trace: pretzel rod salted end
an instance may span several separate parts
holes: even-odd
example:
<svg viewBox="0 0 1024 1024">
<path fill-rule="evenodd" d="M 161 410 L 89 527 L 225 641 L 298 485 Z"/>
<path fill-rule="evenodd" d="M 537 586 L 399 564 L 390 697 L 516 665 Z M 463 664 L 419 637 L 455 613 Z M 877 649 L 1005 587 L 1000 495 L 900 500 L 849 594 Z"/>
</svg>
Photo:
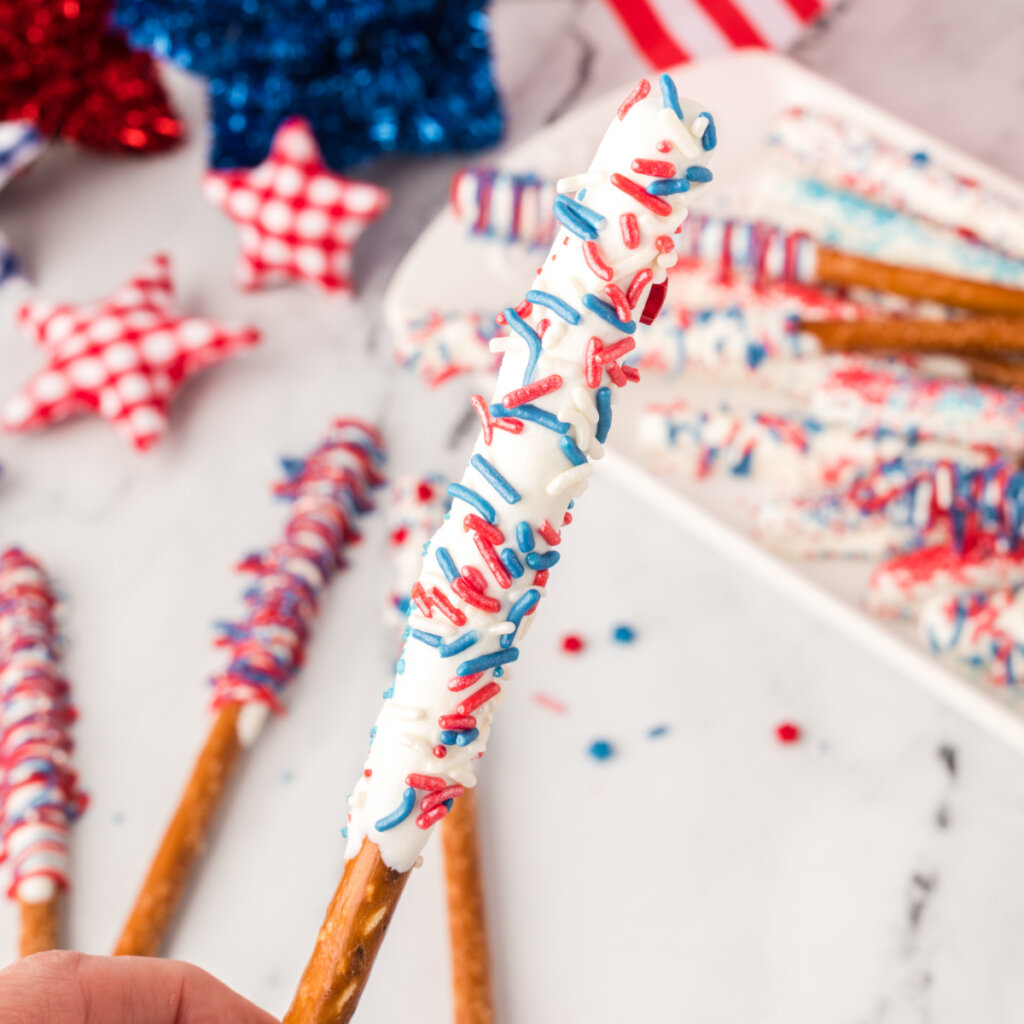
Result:
<svg viewBox="0 0 1024 1024">
<path fill-rule="evenodd" d="M 385 864 L 376 845 L 365 839 L 357 855 L 347 861 L 343 876 L 329 906 L 317 939 L 315 950 L 305 970 L 291 1006 L 281 1024 L 346 1024 L 354 1013 L 389 924 L 410 872 L 396 872 Z"/>
<path fill-rule="evenodd" d="M 864 351 L 917 351 L 955 355 L 970 353 L 1024 353 L 1024 320 L 1001 317 L 980 317 L 951 321 L 908 319 L 863 320 L 855 321 L 802 321 L 800 329 L 816 336 L 825 350 L 835 352 Z"/>
<path fill-rule="evenodd" d="M 60 894 L 55 892 L 50 898 L 39 902 L 33 902 L 23 899 L 18 899 L 20 914 L 20 929 L 19 956 L 23 958 L 39 953 L 60 948 Z"/>
<path fill-rule="evenodd" d="M 824 247 L 817 250 L 816 274 L 819 282 L 844 286 L 859 286 L 990 314 L 1024 315 L 1024 290 L 1017 289 L 915 268 L 886 263 Z"/>
<path fill-rule="evenodd" d="M 193 864 L 205 846 L 205 837 L 242 750 L 238 729 L 238 718 L 242 707 L 236 704 L 223 707 L 216 716 L 171 821 L 168 826 L 114 950 L 115 955 L 155 956 L 159 951 L 163 937 L 184 891 Z"/>
<path fill-rule="evenodd" d="M 468 790 L 456 803 L 442 824 L 441 832 L 444 854 L 454 1001 L 454 1024 L 493 1024 L 494 1014 L 489 951 L 478 839 L 475 790 Z"/>
</svg>

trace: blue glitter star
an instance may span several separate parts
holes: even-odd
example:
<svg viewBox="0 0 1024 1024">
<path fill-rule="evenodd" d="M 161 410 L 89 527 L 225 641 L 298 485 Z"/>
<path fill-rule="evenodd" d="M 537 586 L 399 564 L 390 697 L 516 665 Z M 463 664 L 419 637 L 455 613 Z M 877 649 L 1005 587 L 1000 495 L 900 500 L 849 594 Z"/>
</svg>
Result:
<svg viewBox="0 0 1024 1024">
<path fill-rule="evenodd" d="M 302 115 L 312 123 L 327 164 L 337 170 L 381 154 L 475 150 L 499 140 L 504 120 L 491 72 L 486 0 L 190 0 L 118 0 L 114 16 L 136 45 L 208 79 L 212 127 L 211 167 L 253 167 L 266 157 L 275 128 L 287 115 Z"/>
</svg>

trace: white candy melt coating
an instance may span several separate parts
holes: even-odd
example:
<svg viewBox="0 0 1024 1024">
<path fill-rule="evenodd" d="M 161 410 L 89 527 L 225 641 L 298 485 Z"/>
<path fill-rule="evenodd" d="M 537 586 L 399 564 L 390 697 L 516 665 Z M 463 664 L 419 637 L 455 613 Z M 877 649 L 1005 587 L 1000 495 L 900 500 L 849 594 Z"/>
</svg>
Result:
<svg viewBox="0 0 1024 1024">
<path fill-rule="evenodd" d="M 379 716 L 366 768 L 350 799 L 348 857 L 355 856 L 366 838 L 378 846 L 383 861 L 397 872 L 413 867 L 432 829 L 417 826 L 426 790 L 416 789 L 414 808 L 399 824 L 381 831 L 375 826 L 403 807 L 410 773 L 430 775 L 447 785 L 475 786 L 475 765 L 486 746 L 493 713 L 503 693 L 472 712 L 479 734 L 464 746 L 451 743 L 442 759 L 433 755 L 440 740 L 439 717 L 454 714 L 461 701 L 496 682 L 503 688 L 513 676 L 510 665 L 484 670 L 481 679 L 457 693 L 448 688 L 462 663 L 505 650 L 492 630 L 508 620 L 510 607 L 532 587 L 536 573 L 530 568 L 507 589 L 501 589 L 484 562 L 463 520 L 479 511 L 457 496 L 450 515 L 431 542 L 420 581 L 427 592 L 436 587 L 467 619 L 457 627 L 435 607 L 430 618 L 413 608 L 409 628 L 439 635 L 444 644 L 475 632 L 473 644 L 451 656 L 412 636 L 406 641 L 391 697 Z M 673 160 L 681 177 L 689 165 L 706 163 L 707 154 L 688 128 L 705 108 L 685 100 L 683 124 L 666 108 L 656 89 L 611 126 L 589 170 L 595 177 L 583 200 L 588 209 L 605 217 L 596 242 L 613 272 L 613 280 L 624 290 L 639 270 L 651 269 L 654 282 L 664 282 L 665 272 L 657 263 L 656 236 L 672 235 L 685 215 L 685 201 L 703 186 L 695 184 L 688 193 L 664 196 L 671 213 L 659 218 L 610 182 L 613 172 L 649 184 L 629 167 L 634 158 Z M 531 525 L 537 556 L 552 550 L 537 529 L 545 521 L 560 531 L 569 502 L 584 491 L 592 466 L 574 465 L 559 445 L 559 434 L 528 420 L 519 435 L 495 428 L 490 445 L 480 435 L 474 448 L 518 493 L 520 499 L 510 505 L 472 464 L 461 481 L 495 507 L 495 523 L 505 539 L 498 546 L 510 548 L 526 561 L 516 542 L 516 523 Z M 578 325 L 566 324 L 559 338 L 541 348 L 532 382 L 557 374 L 563 379 L 558 390 L 534 400 L 533 405 L 572 424 L 567 436 L 591 456 L 597 451 L 592 425 L 595 395 L 587 386 L 584 369 L 589 341 L 596 337 L 608 348 L 624 337 L 624 331 L 583 307 L 579 287 L 603 300 L 605 283 L 587 264 L 579 238 L 562 228 L 533 288 L 561 299 L 581 315 Z M 458 567 L 475 566 L 487 581 L 486 594 L 501 602 L 497 612 L 486 612 L 459 598 L 440 569 L 436 554 L 443 547 Z M 510 331 L 493 401 L 524 385 L 529 355 L 526 342 Z M 636 250 L 625 247 L 619 216 L 629 213 L 636 215 L 641 239 Z M 524 320 L 535 328 L 543 318 L 558 326 L 560 315 L 535 302 Z M 424 711 L 415 721 L 389 711 L 392 702 Z M 590 415 L 575 416 L 579 394 L 589 394 Z M 633 315 L 639 317 L 650 289 L 647 285 L 637 298 Z M 531 617 L 524 617 L 511 649 L 525 637 Z M 677 146 L 665 155 L 655 144 L 669 137 Z M 611 386 L 605 371 L 601 386 Z"/>
<path fill-rule="evenodd" d="M 940 224 L 967 229 L 986 242 L 1019 258 L 1024 257 L 1024 208 L 1017 199 L 979 186 L 976 182 L 964 178 L 927 153 L 918 154 L 887 143 L 851 121 L 807 110 L 790 110 L 777 124 L 772 139 L 776 155 L 800 172 L 856 192 L 879 204 L 895 207 Z"/>
</svg>

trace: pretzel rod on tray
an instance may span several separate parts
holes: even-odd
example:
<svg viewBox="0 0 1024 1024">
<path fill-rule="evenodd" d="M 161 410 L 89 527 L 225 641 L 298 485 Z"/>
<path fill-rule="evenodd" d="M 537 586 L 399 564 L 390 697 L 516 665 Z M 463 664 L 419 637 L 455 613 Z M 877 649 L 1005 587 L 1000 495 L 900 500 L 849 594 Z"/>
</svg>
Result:
<svg viewBox="0 0 1024 1024">
<path fill-rule="evenodd" d="M 87 804 L 70 763 L 72 748 L 70 728 L 76 717 L 67 683 L 58 667 L 59 644 L 54 612 L 56 600 L 41 564 L 18 548 L 10 548 L 0 556 L 0 855 L 10 864 L 11 882 L 7 894 L 18 902 L 21 922 L 19 949 L 21 957 L 60 947 L 60 892 L 69 885 L 69 831 Z"/>
<path fill-rule="evenodd" d="M 686 200 L 712 177 L 705 164 L 717 141 L 714 119 L 702 106 L 679 98 L 672 78 L 663 74 L 654 89 L 645 78 L 624 100 L 587 173 L 561 181 L 553 210 L 562 227 L 524 302 L 503 312 L 511 334 L 495 343 L 504 350 L 494 400 L 471 399 L 483 426 L 461 482 L 451 485 L 452 512 L 428 545 L 394 682 L 378 718 L 368 759 L 349 801 L 347 866 L 284 1024 L 340 1024 L 351 1019 L 404 883 L 434 828 L 476 782 L 475 768 L 485 748 L 494 714 L 551 571 L 559 561 L 563 528 L 572 521 L 572 502 L 583 493 L 611 426 L 614 391 L 640 375 L 620 361 L 634 348 L 634 334 L 654 319 L 665 297 L 666 268 L 676 263 L 673 235 L 684 218 Z"/>
<path fill-rule="evenodd" d="M 275 493 L 293 504 L 283 537 L 266 550 L 247 556 L 238 567 L 256 577 L 245 595 L 247 614 L 243 622 L 220 624 L 221 642 L 231 651 L 228 667 L 214 679 L 213 722 L 178 805 L 165 832 L 115 948 L 115 955 L 157 955 L 229 780 L 246 749 L 255 741 L 271 711 L 281 709 L 281 698 L 301 666 L 320 595 L 342 562 L 343 549 L 360 538 L 355 521 L 372 508 L 371 490 L 382 483 L 383 442 L 375 428 L 354 420 L 337 420 L 324 441 L 305 460 L 284 459 L 285 481 L 274 486 Z"/>
<path fill-rule="evenodd" d="M 805 320 L 800 323 L 800 329 L 817 336 L 824 351 L 837 352 L 870 351 L 915 351 L 956 355 L 969 354 L 1024 354 L 1024 319 L 981 317 L 958 320 L 885 319 L 849 321 L 827 321 Z"/>
<path fill-rule="evenodd" d="M 1024 289 L 989 283 L 982 280 L 884 262 L 842 251 L 821 244 L 805 232 L 788 230 L 767 222 L 739 220 L 700 215 L 686 224 L 678 241 L 681 255 L 718 265 L 723 273 L 737 270 L 761 280 L 778 280 L 846 287 L 856 286 L 989 314 L 1024 316 Z"/>
</svg>

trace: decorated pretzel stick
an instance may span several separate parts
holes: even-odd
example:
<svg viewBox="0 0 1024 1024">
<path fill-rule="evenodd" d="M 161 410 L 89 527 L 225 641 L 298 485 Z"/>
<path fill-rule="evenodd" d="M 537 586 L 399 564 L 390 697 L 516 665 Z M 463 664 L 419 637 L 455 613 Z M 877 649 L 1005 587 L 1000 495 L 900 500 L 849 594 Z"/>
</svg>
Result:
<svg viewBox="0 0 1024 1024">
<path fill-rule="evenodd" d="M 562 227 L 525 301 L 503 313 L 511 334 L 498 342 L 504 350 L 494 401 L 472 398 L 483 426 L 462 481 L 450 486 L 453 510 L 429 545 L 393 687 L 379 716 L 367 764 L 350 798 L 348 865 L 284 1024 L 341 1024 L 351 1019 L 404 882 L 433 829 L 476 781 L 475 769 L 489 735 L 492 716 L 553 567 L 574 499 L 582 495 L 611 425 L 613 391 L 639 375 L 620 361 L 634 348 L 633 335 L 654 319 L 665 297 L 666 269 L 676 261 L 672 236 L 684 218 L 687 195 L 712 178 L 705 164 L 717 141 L 714 119 L 699 105 L 679 99 L 672 78 L 663 74 L 655 90 L 646 79 L 624 100 L 587 173 L 563 181 L 553 208 Z"/>
<path fill-rule="evenodd" d="M 806 232 L 789 230 L 767 222 L 719 218 L 705 215 L 694 218 L 684 226 L 679 242 L 679 254 L 717 265 L 722 273 L 738 271 L 759 281 L 788 281 L 811 285 L 854 286 L 989 314 L 1024 315 L 1024 290 L 981 280 L 884 262 L 822 245 Z"/>
<path fill-rule="evenodd" d="M 956 355 L 973 354 L 1024 353 L 1024 319 L 979 317 L 949 321 L 896 319 L 848 321 L 819 321 L 809 320 L 801 322 L 800 329 L 817 336 L 824 351 L 839 352 L 866 351 L 915 351 Z"/>
<path fill-rule="evenodd" d="M 383 443 L 376 429 L 360 422 L 337 420 L 325 441 L 304 460 L 285 460 L 286 481 L 275 486 L 275 493 L 293 503 L 282 540 L 242 561 L 239 569 L 256 574 L 256 581 L 246 593 L 247 618 L 239 624 L 222 624 L 223 642 L 232 653 L 228 667 L 214 679 L 214 722 L 116 945 L 116 955 L 156 955 L 178 904 L 228 782 L 244 750 L 254 742 L 272 710 L 281 710 L 281 698 L 300 668 L 321 593 L 342 562 L 343 549 L 360 538 L 355 520 L 371 509 L 370 490 L 384 481 L 379 472 L 383 461 Z"/>
<path fill-rule="evenodd" d="M 477 834 L 475 792 L 467 790 L 446 817 L 442 829 L 450 939 L 455 1024 L 492 1024 L 494 1018 L 484 897 Z M 399 477 L 392 485 L 389 512 L 389 539 L 394 579 L 389 611 L 399 611 L 404 618 L 413 606 L 412 592 L 422 571 L 424 549 L 441 524 L 450 504 L 442 477 L 437 473 L 419 477 Z"/>
<path fill-rule="evenodd" d="M 53 612 L 56 601 L 40 563 L 14 547 L 0 555 L 0 854 L 9 862 L 12 878 L 7 894 L 19 904 L 21 922 L 20 955 L 24 957 L 60 946 L 60 892 L 69 885 L 69 831 L 87 803 L 70 764 L 72 745 L 69 728 L 75 719 L 68 686 L 58 669 L 58 634 Z"/>
</svg>

